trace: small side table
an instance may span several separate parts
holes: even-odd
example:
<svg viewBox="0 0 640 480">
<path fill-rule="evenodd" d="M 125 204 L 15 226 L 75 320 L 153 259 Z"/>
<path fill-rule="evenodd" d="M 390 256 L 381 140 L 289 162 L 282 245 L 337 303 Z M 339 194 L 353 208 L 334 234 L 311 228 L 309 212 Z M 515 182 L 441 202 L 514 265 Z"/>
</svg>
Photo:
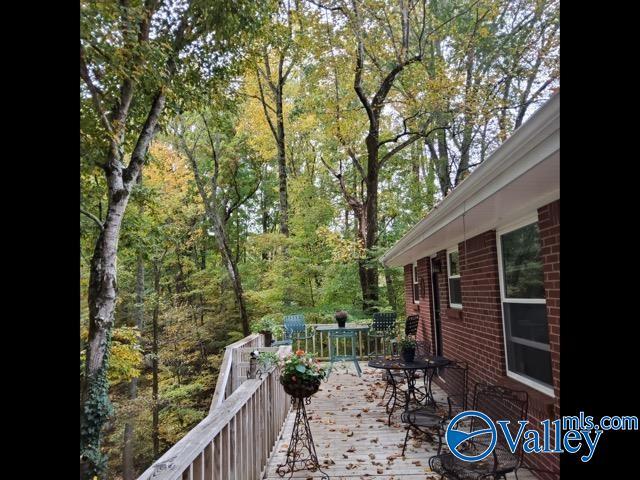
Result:
<svg viewBox="0 0 640 480">
<path fill-rule="evenodd" d="M 324 331 L 328 333 L 329 341 L 329 355 L 330 365 L 327 374 L 327 379 L 330 374 L 334 363 L 338 361 L 353 361 L 358 376 L 361 376 L 361 370 L 356 353 L 356 344 L 359 332 L 366 332 L 370 329 L 368 325 L 353 325 L 342 328 L 337 326 L 322 325 L 317 327 L 316 331 Z M 338 352 L 338 345 L 339 339 L 351 339 L 351 354 L 340 355 Z"/>
</svg>

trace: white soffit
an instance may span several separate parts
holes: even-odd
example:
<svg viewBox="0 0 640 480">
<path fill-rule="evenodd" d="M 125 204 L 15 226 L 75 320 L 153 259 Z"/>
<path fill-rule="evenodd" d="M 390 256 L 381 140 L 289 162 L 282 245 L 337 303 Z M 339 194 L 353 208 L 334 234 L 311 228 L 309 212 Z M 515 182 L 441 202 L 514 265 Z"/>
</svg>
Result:
<svg viewBox="0 0 640 480">
<path fill-rule="evenodd" d="M 428 215 L 399 240 L 380 260 L 387 266 L 402 266 L 446 248 L 450 247 L 485 231 L 501 227 L 525 215 L 534 213 L 536 209 L 559 198 L 559 92 L 543 106 Z"/>
</svg>

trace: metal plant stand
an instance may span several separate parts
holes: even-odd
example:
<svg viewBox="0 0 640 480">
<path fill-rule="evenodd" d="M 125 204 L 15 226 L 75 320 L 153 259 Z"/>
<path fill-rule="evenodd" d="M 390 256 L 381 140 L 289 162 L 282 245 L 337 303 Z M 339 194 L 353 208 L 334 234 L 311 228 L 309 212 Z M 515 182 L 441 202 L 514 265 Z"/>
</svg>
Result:
<svg viewBox="0 0 640 480">
<path fill-rule="evenodd" d="M 321 470 L 317 456 L 313 439 L 306 412 L 305 405 L 309 405 L 312 397 L 308 396 L 303 398 L 299 397 L 291 397 L 291 403 L 296 407 L 296 413 L 291 438 L 287 452 L 286 460 L 284 464 L 279 464 L 276 470 L 279 476 L 284 477 L 288 472 L 292 478 L 294 472 L 302 470 L 319 471 L 322 475 L 322 480 L 329 480 L 329 476 L 325 472 Z"/>
</svg>

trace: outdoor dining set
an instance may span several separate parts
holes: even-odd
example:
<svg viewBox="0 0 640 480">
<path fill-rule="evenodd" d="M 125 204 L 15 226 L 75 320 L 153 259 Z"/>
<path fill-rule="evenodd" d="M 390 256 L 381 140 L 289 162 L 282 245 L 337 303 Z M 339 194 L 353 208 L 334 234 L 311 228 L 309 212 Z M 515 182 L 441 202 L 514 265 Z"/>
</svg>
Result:
<svg viewBox="0 0 640 480">
<path fill-rule="evenodd" d="M 365 325 L 317 325 L 311 333 L 305 324 L 303 315 L 295 315 L 284 318 L 284 339 L 273 342 L 272 346 L 285 345 L 312 339 L 316 332 L 327 332 L 329 341 L 329 374 L 337 361 L 353 361 L 358 377 L 362 375 L 356 351 L 358 333 L 367 333 L 367 353 L 369 367 L 381 371 L 385 387 L 382 397 L 388 417 L 387 424 L 391 427 L 393 412 L 400 411 L 400 420 L 406 431 L 402 451 L 403 457 L 411 434 L 438 440 L 437 454 L 428 459 L 431 470 L 449 478 L 506 478 L 507 473 L 516 472 L 522 462 L 522 450 L 512 453 L 504 441 L 498 439 L 490 454 L 483 461 L 471 462 L 462 460 L 448 449 L 443 449 L 443 442 L 448 426 L 457 415 L 468 410 L 481 411 L 493 421 L 509 420 L 511 426 L 527 417 L 528 397 L 525 392 L 479 382 L 470 390 L 469 369 L 467 362 L 451 359 L 433 354 L 427 342 L 416 340 L 420 320 L 417 315 L 408 316 L 404 322 L 403 335 L 399 335 L 396 312 L 373 313 L 372 323 Z M 461 441 L 456 450 L 469 457 L 480 456 L 491 447 L 486 435 L 474 435 L 487 427 L 486 423 L 474 417 L 463 425 L 466 441 Z M 433 381 L 446 386 L 446 401 L 436 400 L 432 390 Z M 399 338 L 412 338 L 415 350 L 409 358 L 402 351 Z M 339 340 L 350 340 L 351 349 L 344 348 L 341 355 L 338 348 Z"/>
</svg>

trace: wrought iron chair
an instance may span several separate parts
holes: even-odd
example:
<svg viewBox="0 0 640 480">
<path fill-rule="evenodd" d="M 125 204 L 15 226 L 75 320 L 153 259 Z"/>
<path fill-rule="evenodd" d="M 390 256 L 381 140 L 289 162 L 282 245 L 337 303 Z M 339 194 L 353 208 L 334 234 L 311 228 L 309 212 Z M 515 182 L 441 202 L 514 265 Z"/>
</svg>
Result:
<svg viewBox="0 0 640 480">
<path fill-rule="evenodd" d="M 405 410 L 401 416 L 401 420 L 406 426 L 406 433 L 402 451 L 404 457 L 410 431 L 415 431 L 430 435 L 435 431 L 438 435 L 438 454 L 442 448 L 442 440 L 446 423 L 457 414 L 467 409 L 468 387 L 468 365 L 464 362 L 453 361 L 446 366 L 442 368 L 442 376 L 446 382 L 448 390 L 447 403 L 437 403 L 410 409 L 409 403 L 409 393 L 405 392 Z"/>
<path fill-rule="evenodd" d="M 301 341 L 313 338 L 314 334 L 306 335 L 307 327 L 304 319 L 304 315 L 300 314 L 285 316 L 284 319 L 284 339 L 282 340 L 272 342 L 271 346 L 292 345 L 294 341 L 300 342 Z"/>
<path fill-rule="evenodd" d="M 447 478 L 466 479 L 506 478 L 507 474 L 513 472 L 517 479 L 517 470 L 521 466 L 523 457 L 523 450 L 520 442 L 515 453 L 512 453 L 503 434 L 498 433 L 496 444 L 491 454 L 481 461 L 469 462 L 459 459 L 451 453 L 438 454 L 429 459 L 429 465 L 433 471 Z M 519 425 L 518 421 L 527 419 L 528 397 L 527 392 L 508 389 L 504 387 L 480 383 L 475 386 L 474 393 L 473 410 L 479 411 L 486 414 L 495 424 L 497 420 L 508 420 L 511 434 L 515 439 Z M 460 443 L 459 452 L 469 456 L 477 456 L 486 451 L 491 440 L 488 435 L 476 435 Z M 469 433 L 487 429 L 487 425 L 483 420 L 473 416 L 470 424 Z"/>
<path fill-rule="evenodd" d="M 382 352 L 383 356 L 385 352 L 385 342 L 393 337 L 397 316 L 396 312 L 377 312 L 373 314 L 373 320 L 368 337 L 368 356 L 371 357 L 373 352 L 376 356 L 378 353 L 377 345 L 379 339 L 382 346 Z M 374 346 L 373 351 L 371 348 L 371 340 L 373 340 Z"/>
</svg>

